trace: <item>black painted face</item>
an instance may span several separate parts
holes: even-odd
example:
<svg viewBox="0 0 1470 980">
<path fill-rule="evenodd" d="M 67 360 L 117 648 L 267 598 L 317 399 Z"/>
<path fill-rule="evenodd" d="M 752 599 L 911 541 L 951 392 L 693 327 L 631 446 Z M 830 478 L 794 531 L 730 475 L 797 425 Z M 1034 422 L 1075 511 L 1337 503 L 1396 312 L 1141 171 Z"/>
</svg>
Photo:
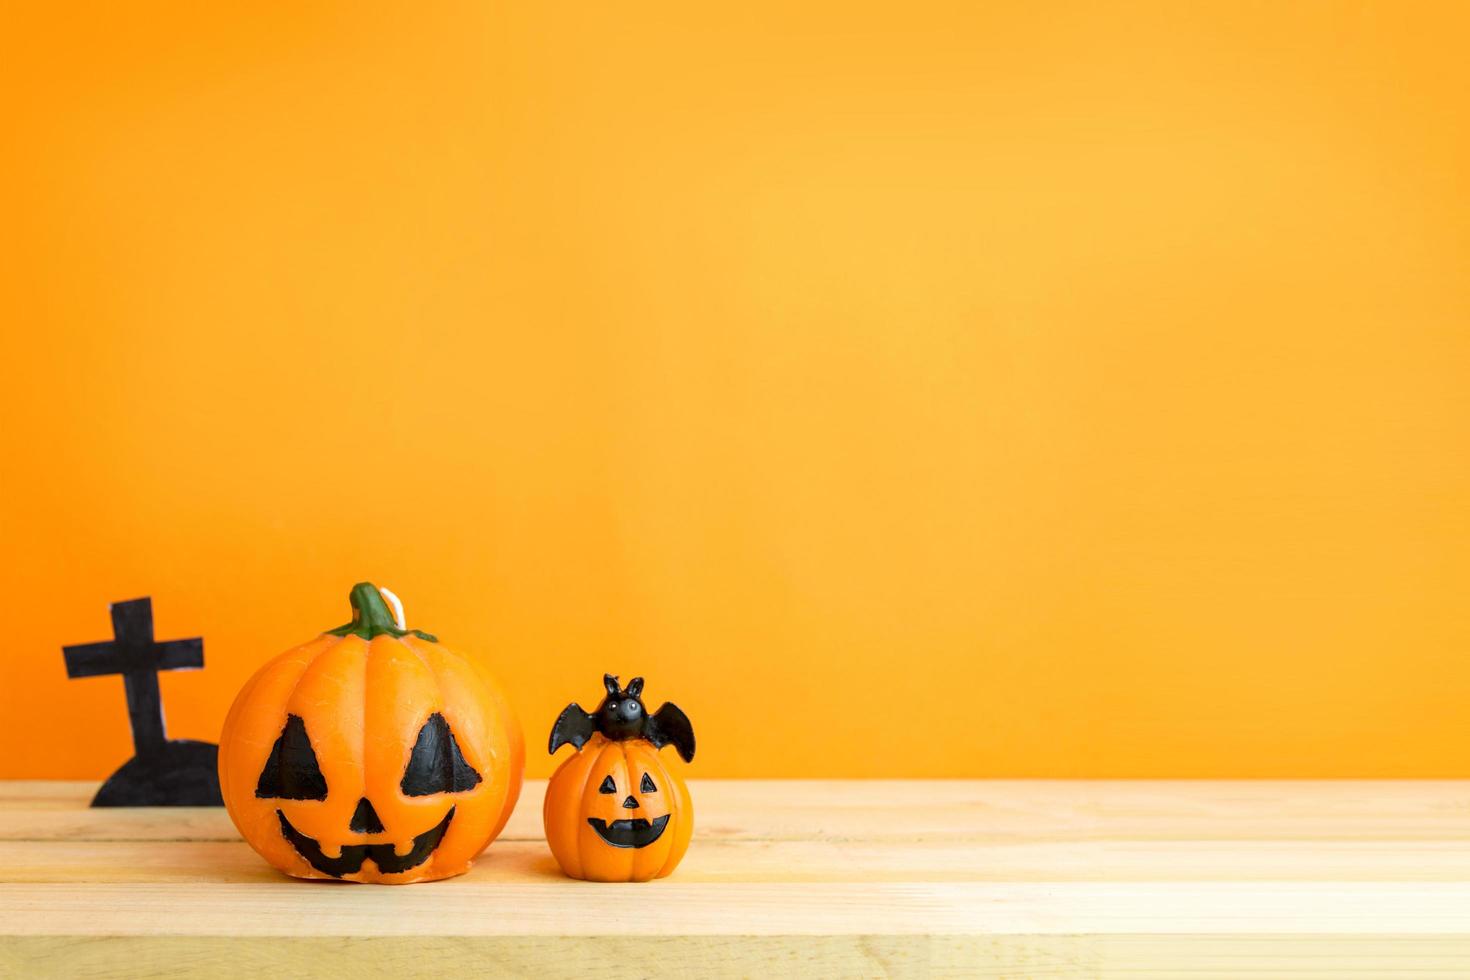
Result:
<svg viewBox="0 0 1470 980">
<path fill-rule="evenodd" d="M 609 696 L 599 708 L 599 729 L 612 738 L 633 736 L 642 731 L 644 717 L 644 707 L 638 698 L 616 697 Z"/>
<path fill-rule="evenodd" d="M 613 740 L 638 736 L 643 732 L 646 712 L 641 700 L 642 678 L 635 678 L 625 690 L 620 690 L 615 677 L 607 674 L 604 679 L 606 695 L 595 716 L 597 730 Z"/>
<path fill-rule="evenodd" d="M 651 820 L 644 818 L 634 818 L 620 819 L 609 822 L 597 817 L 588 817 L 588 823 L 604 842 L 619 848 L 640 848 L 648 846 L 658 839 L 665 830 L 671 815 L 666 813 Z M 650 774 L 645 771 L 639 782 L 639 792 L 644 794 L 655 793 L 659 790 Z M 599 787 L 599 793 L 606 795 L 618 793 L 618 787 L 612 775 L 606 775 Z M 626 810 L 635 810 L 641 807 L 637 797 L 629 791 L 620 805 Z"/>
<path fill-rule="evenodd" d="M 437 825 L 413 837 L 406 853 L 399 855 L 393 841 L 341 845 L 339 857 L 328 857 L 320 843 L 296 829 L 279 807 L 276 811 L 283 835 L 315 870 L 337 878 L 358 872 L 366 860 L 372 860 L 380 872 L 390 874 L 408 871 L 426 861 L 442 841 L 456 810 L 452 806 Z M 482 781 L 481 775 L 466 761 L 444 715 L 436 712 L 425 722 L 418 735 L 399 786 L 406 798 L 468 792 Z M 274 746 L 259 778 L 254 796 L 263 799 L 322 802 L 328 798 L 329 788 L 309 738 L 303 718 L 291 714 Z M 370 800 L 363 796 L 358 802 L 346 831 L 354 835 L 380 834 L 386 830 Z"/>
</svg>

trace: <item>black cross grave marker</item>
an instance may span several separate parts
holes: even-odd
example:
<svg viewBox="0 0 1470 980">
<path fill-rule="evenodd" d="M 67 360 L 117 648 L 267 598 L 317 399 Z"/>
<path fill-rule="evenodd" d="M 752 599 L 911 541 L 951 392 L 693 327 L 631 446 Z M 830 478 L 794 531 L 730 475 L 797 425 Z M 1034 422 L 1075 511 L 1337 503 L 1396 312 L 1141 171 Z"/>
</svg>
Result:
<svg viewBox="0 0 1470 980">
<path fill-rule="evenodd" d="M 110 608 L 115 640 L 64 647 L 64 653 L 69 679 L 120 673 L 123 677 L 136 754 L 140 757 L 155 755 L 167 741 L 158 678 L 158 671 L 197 668 L 203 667 L 203 640 L 199 638 L 154 642 L 151 599 L 144 598 L 111 604 Z"/>
<path fill-rule="evenodd" d="M 157 672 L 203 667 L 203 638 L 155 642 L 150 597 L 111 604 L 114 640 L 63 647 L 68 678 L 122 674 L 136 755 L 105 782 L 92 802 L 92 806 L 221 805 L 216 768 L 217 746 L 205 742 L 167 739 Z"/>
</svg>

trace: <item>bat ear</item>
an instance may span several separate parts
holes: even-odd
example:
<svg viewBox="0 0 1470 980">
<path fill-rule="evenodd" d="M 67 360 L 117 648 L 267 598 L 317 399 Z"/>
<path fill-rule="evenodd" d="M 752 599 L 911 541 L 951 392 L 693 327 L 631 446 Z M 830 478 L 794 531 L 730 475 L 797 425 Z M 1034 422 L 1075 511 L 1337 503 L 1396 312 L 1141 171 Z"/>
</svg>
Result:
<svg viewBox="0 0 1470 980">
<path fill-rule="evenodd" d="M 604 683 L 606 691 L 609 697 L 616 697 L 620 694 L 617 676 L 605 673 L 604 678 Z"/>
<path fill-rule="evenodd" d="M 643 677 L 636 677 L 627 685 L 626 694 L 634 698 L 640 698 L 644 683 Z"/>
</svg>

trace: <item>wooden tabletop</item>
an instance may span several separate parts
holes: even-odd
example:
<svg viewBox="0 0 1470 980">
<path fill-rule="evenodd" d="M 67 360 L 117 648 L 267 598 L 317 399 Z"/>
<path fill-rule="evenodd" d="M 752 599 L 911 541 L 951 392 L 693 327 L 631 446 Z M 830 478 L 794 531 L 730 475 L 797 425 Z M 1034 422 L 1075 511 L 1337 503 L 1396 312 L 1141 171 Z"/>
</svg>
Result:
<svg viewBox="0 0 1470 980">
<path fill-rule="evenodd" d="M 882 976 L 1217 976 L 1470 975 L 1470 782 L 733 781 L 692 783 L 698 824 L 688 857 L 669 879 L 640 885 L 588 884 L 561 877 L 542 839 L 539 812 L 545 781 L 530 781 L 506 831 L 466 876 L 407 888 L 300 882 L 280 876 L 249 851 L 220 809 L 88 809 L 93 784 L 0 781 L 0 976 L 414 976 L 446 973 L 577 977 L 833 975 Z"/>
</svg>

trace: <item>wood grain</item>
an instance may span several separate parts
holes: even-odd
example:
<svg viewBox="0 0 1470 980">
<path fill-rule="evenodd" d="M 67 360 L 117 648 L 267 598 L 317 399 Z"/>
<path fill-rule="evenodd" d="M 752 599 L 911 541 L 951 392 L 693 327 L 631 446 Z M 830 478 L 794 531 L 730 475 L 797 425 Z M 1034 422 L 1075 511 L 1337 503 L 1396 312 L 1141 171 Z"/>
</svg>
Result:
<svg viewBox="0 0 1470 980">
<path fill-rule="evenodd" d="M 442 883 L 400 888 L 298 883 L 278 875 L 252 854 L 219 810 L 88 810 L 89 783 L 0 783 L 0 976 L 242 976 L 284 969 L 294 976 L 430 976 L 452 967 L 515 975 L 584 976 L 621 962 L 632 975 L 1087 976 L 1154 974 L 1211 977 L 1256 972 L 1301 977 L 1412 973 L 1451 976 L 1470 974 L 1470 782 L 706 782 L 693 785 L 700 821 L 694 848 L 673 878 L 645 885 L 590 885 L 561 878 L 540 836 L 539 806 L 545 782 L 530 782 L 506 833 L 466 876 Z"/>
</svg>

